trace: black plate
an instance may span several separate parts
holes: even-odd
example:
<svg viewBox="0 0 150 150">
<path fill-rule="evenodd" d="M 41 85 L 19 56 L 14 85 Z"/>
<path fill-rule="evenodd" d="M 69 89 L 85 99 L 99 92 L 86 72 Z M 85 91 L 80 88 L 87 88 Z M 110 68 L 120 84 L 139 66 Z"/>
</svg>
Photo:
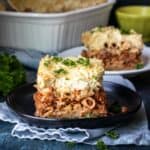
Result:
<svg viewBox="0 0 150 150">
<path fill-rule="evenodd" d="M 65 128 L 70 127 L 91 128 L 102 128 L 107 126 L 111 126 L 115 125 L 119 123 L 125 122 L 133 118 L 140 107 L 141 105 L 141 100 L 137 93 L 136 93 L 128 88 L 121 85 L 110 82 L 103 82 L 104 89 L 107 95 L 109 105 L 115 102 L 119 103 L 122 106 L 127 106 L 128 108 L 128 112 L 126 113 L 122 113 L 113 115 L 109 115 L 106 117 L 93 118 L 77 119 L 54 119 L 35 117 L 34 114 L 35 110 L 33 98 L 33 93 L 37 90 L 33 87 L 33 83 L 24 85 L 25 86 L 20 87 L 7 97 L 7 105 L 14 111 L 19 115 L 22 120 L 23 121 L 35 126 L 47 128 L 61 128 L 59 127 Z"/>
</svg>

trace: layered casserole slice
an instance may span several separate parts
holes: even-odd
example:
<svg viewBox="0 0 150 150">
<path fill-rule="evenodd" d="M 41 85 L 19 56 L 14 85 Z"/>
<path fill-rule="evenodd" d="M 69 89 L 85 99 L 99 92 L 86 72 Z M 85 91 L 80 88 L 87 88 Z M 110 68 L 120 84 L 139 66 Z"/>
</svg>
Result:
<svg viewBox="0 0 150 150">
<path fill-rule="evenodd" d="M 89 58 L 95 58 L 102 59 L 106 70 L 121 70 L 138 69 L 138 66 L 142 66 L 143 62 L 141 56 L 141 52 L 143 48 L 143 44 L 142 37 L 141 35 L 136 33 L 133 31 L 127 34 L 123 34 L 120 30 L 111 26 L 107 27 L 98 27 L 94 28 L 87 32 L 83 33 L 81 38 L 84 45 L 87 49 L 82 52 L 82 56 Z"/>
<path fill-rule="evenodd" d="M 106 96 L 104 91 L 102 87 L 102 78 L 104 71 L 104 69 L 102 61 L 94 58 L 90 59 L 82 57 L 68 57 L 66 58 L 50 56 L 46 56 L 41 59 L 38 70 L 37 77 L 37 81 L 35 87 L 37 88 L 37 92 L 33 94 L 36 110 L 35 115 L 37 116 L 51 118 L 81 118 L 88 117 L 107 116 L 107 107 Z"/>
</svg>

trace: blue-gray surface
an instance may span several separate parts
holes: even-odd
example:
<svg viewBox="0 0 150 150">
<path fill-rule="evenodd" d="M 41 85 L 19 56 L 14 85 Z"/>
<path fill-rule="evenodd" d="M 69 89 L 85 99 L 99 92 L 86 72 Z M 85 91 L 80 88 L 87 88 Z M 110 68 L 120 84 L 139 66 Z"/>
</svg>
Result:
<svg viewBox="0 0 150 150">
<path fill-rule="evenodd" d="M 11 136 L 10 133 L 13 126 L 13 125 L 8 123 L 2 122 L 0 122 L 0 150 L 96 150 L 96 147 L 82 144 L 76 144 L 73 148 L 67 147 L 69 146 L 65 143 L 58 142 L 54 141 L 48 141 L 30 140 L 18 139 Z M 146 147 L 128 146 L 116 146 L 118 147 L 112 146 L 114 147 L 109 147 L 110 150 L 126 150 L 124 149 L 131 150 L 149 150 L 150 148 L 150 147 Z"/>
</svg>

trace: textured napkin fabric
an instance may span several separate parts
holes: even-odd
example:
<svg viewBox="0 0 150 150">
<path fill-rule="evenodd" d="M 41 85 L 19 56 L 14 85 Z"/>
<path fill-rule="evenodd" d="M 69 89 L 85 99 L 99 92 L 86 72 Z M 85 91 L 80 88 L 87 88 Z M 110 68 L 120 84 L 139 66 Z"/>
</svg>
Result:
<svg viewBox="0 0 150 150">
<path fill-rule="evenodd" d="M 7 107 L 6 103 L 0 103 L 0 119 L 11 123 L 15 123 L 15 125 L 13 129 L 12 130 L 11 135 L 20 138 L 34 139 L 47 140 L 55 140 L 64 142 L 69 141 L 73 141 L 79 143 L 85 143 L 93 145 L 101 138 L 102 138 L 105 143 L 109 145 L 124 144 L 148 145 L 150 142 L 150 132 L 148 131 L 147 124 L 147 120 L 145 116 L 145 113 L 143 105 L 135 117 L 135 119 L 130 123 L 126 124 L 119 127 L 116 126 L 108 128 L 94 129 L 88 129 L 72 128 L 62 129 L 64 128 L 56 129 L 48 129 L 38 128 L 34 126 L 29 126 L 28 124 L 21 122 L 21 121 L 18 116 Z M 128 87 L 134 90 L 135 90 L 132 84 L 127 80 L 126 80 L 119 76 L 112 76 L 114 77 L 109 76 L 105 76 L 104 79 L 106 81 L 110 81 L 119 83 Z M 101 136 L 107 131 L 112 129 L 116 130 L 120 133 L 120 137 L 118 139 L 114 140 L 111 139 L 105 136 Z"/>
</svg>

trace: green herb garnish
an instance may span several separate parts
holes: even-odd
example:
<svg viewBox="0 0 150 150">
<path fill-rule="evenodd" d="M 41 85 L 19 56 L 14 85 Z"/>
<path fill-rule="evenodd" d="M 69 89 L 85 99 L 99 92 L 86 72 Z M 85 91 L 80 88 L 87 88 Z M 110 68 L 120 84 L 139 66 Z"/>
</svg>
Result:
<svg viewBox="0 0 150 150">
<path fill-rule="evenodd" d="M 118 132 L 111 130 L 113 131 L 109 131 L 104 134 L 110 138 L 114 139 L 118 139 L 119 137 L 119 133 L 116 133 Z"/>
<path fill-rule="evenodd" d="M 77 63 L 82 65 L 85 66 L 89 66 L 90 64 L 90 60 L 87 58 L 79 58 L 77 61 Z"/>
<path fill-rule="evenodd" d="M 98 28 L 98 32 L 99 30 L 101 33 L 102 29 L 102 26 L 99 26 Z"/>
<path fill-rule="evenodd" d="M 55 70 L 54 73 L 57 74 L 67 74 L 68 72 L 62 68 L 61 69 Z"/>
<path fill-rule="evenodd" d="M 96 148 L 99 150 L 108 150 L 107 144 L 106 146 L 105 144 L 102 140 L 98 140 L 96 144 Z"/>
<path fill-rule="evenodd" d="M 98 77 L 96 76 L 91 77 L 95 80 L 98 80 Z"/>
<path fill-rule="evenodd" d="M 136 65 L 136 69 L 140 69 L 144 67 L 144 64 L 142 63 L 140 63 Z"/>
<path fill-rule="evenodd" d="M 25 69 L 24 69 L 22 64 L 19 62 L 15 56 L 12 56 L 8 54 L 0 54 L 0 93 L 4 96 L 5 96 L 13 90 L 18 86 L 26 82 L 26 76 Z"/>
<path fill-rule="evenodd" d="M 121 113 L 121 105 L 117 102 L 116 102 L 110 106 L 109 111 L 113 113 Z"/>
<path fill-rule="evenodd" d="M 123 30 L 125 29 L 120 29 L 121 34 L 129 34 L 130 32 L 131 31 Z"/>
<path fill-rule="evenodd" d="M 75 147 L 76 143 L 74 142 L 66 142 L 68 148 L 73 149 L 71 148 Z"/>
<path fill-rule="evenodd" d="M 76 64 L 73 60 L 67 58 L 67 60 L 66 58 L 63 62 L 64 65 L 69 66 L 74 66 L 75 68 Z"/>
<path fill-rule="evenodd" d="M 48 67 L 49 66 L 49 62 L 47 61 L 45 61 L 44 64 L 44 66 Z"/>
<path fill-rule="evenodd" d="M 55 56 L 53 56 L 52 61 L 56 62 L 57 63 L 62 61 L 63 59 L 63 58 Z"/>
</svg>

